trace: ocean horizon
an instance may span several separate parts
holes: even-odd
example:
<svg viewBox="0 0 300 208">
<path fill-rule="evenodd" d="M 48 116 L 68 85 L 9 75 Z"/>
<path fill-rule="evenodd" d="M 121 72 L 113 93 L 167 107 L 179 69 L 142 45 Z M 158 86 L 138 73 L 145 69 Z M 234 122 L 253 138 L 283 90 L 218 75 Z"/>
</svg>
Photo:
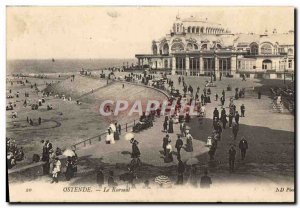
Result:
<svg viewBox="0 0 300 208">
<path fill-rule="evenodd" d="M 8 75 L 12 74 L 21 73 L 25 74 L 30 73 L 57 73 L 62 72 L 60 73 L 75 72 L 80 71 L 82 68 L 90 70 L 99 70 L 110 67 L 120 67 L 124 65 L 126 66 L 128 61 L 129 67 L 133 62 L 134 64 L 138 61 L 135 59 L 112 59 L 107 58 L 103 59 L 12 59 L 6 61 L 6 72 Z"/>
</svg>

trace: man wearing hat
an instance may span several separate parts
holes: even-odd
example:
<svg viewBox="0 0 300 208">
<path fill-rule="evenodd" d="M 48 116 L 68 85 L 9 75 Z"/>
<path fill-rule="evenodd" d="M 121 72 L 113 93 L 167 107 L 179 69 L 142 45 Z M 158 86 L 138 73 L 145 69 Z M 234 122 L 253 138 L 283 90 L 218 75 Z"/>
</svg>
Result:
<svg viewBox="0 0 300 208">
<path fill-rule="evenodd" d="M 180 151 L 183 145 L 183 142 L 180 136 L 181 135 L 177 135 L 177 136 L 178 137 L 176 141 L 175 148 L 177 149 L 177 153 L 179 157 L 180 155 Z"/>
<path fill-rule="evenodd" d="M 248 148 L 248 144 L 246 139 L 244 138 L 246 137 L 242 137 L 241 141 L 240 139 L 239 147 L 241 151 L 241 157 L 243 161 L 245 159 L 246 151 Z"/>
<path fill-rule="evenodd" d="M 241 117 L 245 117 L 245 107 L 243 103 L 240 107 L 241 113 Z"/>
<path fill-rule="evenodd" d="M 140 151 L 138 147 L 138 141 L 136 141 L 133 137 L 130 141 L 132 144 L 132 152 L 131 156 L 132 158 L 136 158 L 140 157 Z"/>
<path fill-rule="evenodd" d="M 231 145 L 231 146 L 228 153 L 229 153 L 229 168 L 230 172 L 233 172 L 234 171 L 234 167 L 235 161 L 236 151 L 233 145 Z"/>
</svg>

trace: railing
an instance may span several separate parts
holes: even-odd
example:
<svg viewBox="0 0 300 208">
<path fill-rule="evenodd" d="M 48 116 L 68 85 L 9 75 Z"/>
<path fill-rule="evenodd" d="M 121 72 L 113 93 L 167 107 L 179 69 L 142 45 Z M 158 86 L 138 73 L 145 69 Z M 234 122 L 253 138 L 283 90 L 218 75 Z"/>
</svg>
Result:
<svg viewBox="0 0 300 208">
<path fill-rule="evenodd" d="M 97 140 L 99 143 L 102 139 L 102 137 L 104 137 L 107 133 L 107 131 L 105 131 L 101 133 L 100 134 L 84 140 L 77 143 L 71 146 L 76 150 L 79 147 L 77 146 L 83 145 L 84 148 L 85 146 L 86 148 L 87 144 L 92 145 L 92 141 L 95 140 Z M 127 122 L 121 125 L 121 134 L 123 129 L 126 133 L 129 132 L 129 128 L 133 127 L 134 125 L 135 127 L 136 122 L 135 118 L 132 122 Z"/>
<path fill-rule="evenodd" d="M 96 139 L 99 143 L 102 139 L 102 137 L 106 135 L 108 133 L 105 131 L 96 136 L 94 136 L 90 138 L 77 143 L 71 146 L 75 149 L 77 149 L 78 146 L 83 145 L 85 148 L 88 144 L 91 145 L 92 145 L 92 141 Z M 116 79 L 114 80 L 109 80 L 112 81 L 124 83 L 140 86 L 153 89 L 163 94 L 168 98 L 170 97 L 169 94 L 170 93 L 167 89 L 163 88 L 162 89 L 153 87 L 151 86 L 138 83 L 137 83 L 133 81 L 131 82 L 118 80 Z M 134 126 L 135 126 L 136 120 L 131 121 L 133 122 L 126 122 L 126 123 L 121 125 L 121 133 L 123 129 L 126 132 L 128 132 L 128 129 Z M 107 80 L 106 78 L 101 78 L 99 79 L 103 79 Z M 89 76 L 90 78 L 90 75 L 86 75 Z"/>
<path fill-rule="evenodd" d="M 13 169 L 9 169 L 8 172 L 8 174 L 18 173 L 20 172 L 27 171 L 31 171 L 34 169 L 39 169 L 41 170 L 36 170 L 34 174 L 35 174 L 42 171 L 41 168 L 44 163 L 45 165 L 45 162 L 41 161 L 40 162 L 31 164 L 21 167 Z M 71 146 L 75 148 L 75 150 L 79 148 L 82 144 L 83 147 L 86 147 L 88 145 L 92 145 L 93 143 L 93 141 L 97 140 L 97 142 L 100 142 L 102 139 L 107 133 L 106 130 L 98 135 L 84 140 L 76 143 L 72 145 Z M 151 86 L 140 84 L 132 82 L 129 82 L 117 80 L 109 80 L 112 81 L 116 81 L 145 87 L 153 89 L 162 93 L 167 97 L 169 98 L 169 94 L 163 90 L 161 89 L 155 88 Z M 125 124 L 121 124 L 121 134 L 125 129 L 125 132 L 129 132 L 129 129 L 134 126 L 135 126 L 136 122 L 136 119 L 132 120 L 134 121 L 123 123 Z M 99 76 L 91 75 L 83 75 L 81 76 L 86 76 L 94 78 L 99 78 Z M 65 158 L 61 158 L 59 159 L 63 159 Z"/>
<path fill-rule="evenodd" d="M 282 97 L 281 95 L 281 101 L 283 105 L 286 109 L 288 109 L 289 112 L 293 114 L 295 113 L 295 109 L 294 100 L 288 99 L 288 97 L 284 91 L 283 92 L 282 96 L 283 95 Z M 274 97 L 277 96 L 277 95 L 276 91 L 272 88 L 270 88 L 271 91 Z"/>
</svg>

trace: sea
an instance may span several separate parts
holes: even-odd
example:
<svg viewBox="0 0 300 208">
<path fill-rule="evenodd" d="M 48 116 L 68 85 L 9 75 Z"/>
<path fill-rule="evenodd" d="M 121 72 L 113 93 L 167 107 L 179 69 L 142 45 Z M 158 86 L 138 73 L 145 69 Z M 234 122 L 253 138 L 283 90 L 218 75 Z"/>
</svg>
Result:
<svg viewBox="0 0 300 208">
<path fill-rule="evenodd" d="M 122 67 L 123 65 L 127 66 L 127 62 L 130 67 L 132 64 L 136 64 L 137 60 L 135 59 L 27 59 L 25 60 L 7 60 L 7 64 L 6 71 L 7 75 L 22 73 L 23 74 L 27 74 L 31 73 L 35 74 L 42 73 L 60 73 L 77 72 L 82 69 L 91 70 L 99 70 L 104 69 L 110 67 Z"/>
</svg>

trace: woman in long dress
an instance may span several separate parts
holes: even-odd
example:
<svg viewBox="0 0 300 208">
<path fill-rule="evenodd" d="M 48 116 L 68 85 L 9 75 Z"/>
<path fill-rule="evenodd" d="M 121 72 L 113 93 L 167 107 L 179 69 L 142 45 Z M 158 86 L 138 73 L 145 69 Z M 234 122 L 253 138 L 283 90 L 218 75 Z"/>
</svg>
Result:
<svg viewBox="0 0 300 208">
<path fill-rule="evenodd" d="M 109 129 L 108 127 L 108 131 L 106 137 L 106 144 L 114 144 L 115 143 L 114 138 L 114 136 L 110 127 Z"/>
<path fill-rule="evenodd" d="M 65 176 L 67 181 L 69 181 L 74 175 L 73 163 L 71 157 L 68 157 L 66 165 L 66 169 Z"/>
<path fill-rule="evenodd" d="M 168 133 L 173 133 L 174 132 L 173 127 L 173 120 L 171 117 L 169 121 L 169 126 Z"/>
<path fill-rule="evenodd" d="M 168 144 L 166 147 L 166 155 L 164 159 L 165 163 L 168 163 L 173 161 L 172 148 L 171 143 L 171 139 L 170 141 L 169 139 Z"/>
<path fill-rule="evenodd" d="M 115 125 L 114 138 L 114 140 L 119 140 L 120 139 L 119 134 L 117 127 L 118 127 L 117 123 L 113 124 Z"/>
<path fill-rule="evenodd" d="M 186 149 L 187 152 L 193 152 L 193 141 L 192 143 L 193 138 L 187 129 L 187 133 L 186 138 L 187 138 Z"/>
</svg>

